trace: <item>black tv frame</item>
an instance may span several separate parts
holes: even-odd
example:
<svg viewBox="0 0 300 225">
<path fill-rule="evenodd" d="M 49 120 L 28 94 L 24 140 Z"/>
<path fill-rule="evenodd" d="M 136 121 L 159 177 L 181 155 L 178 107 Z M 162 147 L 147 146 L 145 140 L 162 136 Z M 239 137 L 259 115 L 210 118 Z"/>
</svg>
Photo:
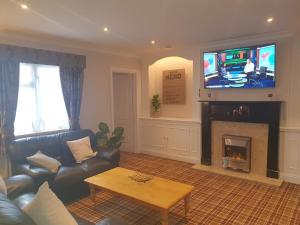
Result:
<svg viewBox="0 0 300 225">
<path fill-rule="evenodd" d="M 219 88 L 210 88 L 206 87 L 205 82 L 205 81 L 203 83 L 204 89 L 211 90 L 226 90 L 243 89 L 247 90 L 256 89 L 273 89 L 277 87 L 277 78 L 276 80 L 277 74 L 277 44 L 275 43 L 270 43 L 266 44 L 262 44 L 247 46 L 235 47 L 224 49 L 219 49 L 211 51 L 206 51 L 202 53 L 202 67 L 203 65 L 202 72 L 202 76 L 205 80 L 204 70 L 204 54 L 209 53 L 216 53 L 227 50 L 232 50 L 242 48 L 264 47 L 265 46 L 274 45 L 275 49 L 275 56 L 274 63 L 275 61 L 274 78 L 275 78 L 274 83 L 274 87 L 265 87 L 261 88 L 257 87 L 249 88 L 238 87 L 224 88 L 225 87 Z"/>
</svg>

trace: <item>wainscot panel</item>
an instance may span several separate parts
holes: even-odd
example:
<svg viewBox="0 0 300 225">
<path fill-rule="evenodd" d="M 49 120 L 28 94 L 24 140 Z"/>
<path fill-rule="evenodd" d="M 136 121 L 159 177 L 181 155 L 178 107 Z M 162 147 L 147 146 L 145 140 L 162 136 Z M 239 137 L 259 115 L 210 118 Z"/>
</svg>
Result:
<svg viewBox="0 0 300 225">
<path fill-rule="evenodd" d="M 149 154 L 172 159 L 184 161 L 192 163 L 199 163 L 201 158 L 200 154 L 200 122 L 186 119 L 162 118 L 141 118 L 140 121 L 140 147 L 141 153 Z"/>
<path fill-rule="evenodd" d="M 280 154 L 279 158 L 280 164 L 280 176 L 283 180 L 294 183 L 300 184 L 300 128 L 281 128 L 280 135 Z"/>
</svg>

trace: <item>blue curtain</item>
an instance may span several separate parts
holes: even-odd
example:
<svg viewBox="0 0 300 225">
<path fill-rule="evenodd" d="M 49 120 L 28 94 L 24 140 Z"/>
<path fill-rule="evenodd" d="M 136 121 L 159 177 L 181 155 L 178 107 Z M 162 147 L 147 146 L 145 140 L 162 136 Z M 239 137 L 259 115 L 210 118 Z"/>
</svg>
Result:
<svg viewBox="0 0 300 225">
<path fill-rule="evenodd" d="M 0 171 L 3 176 L 8 176 L 10 173 L 8 156 L 6 150 L 6 145 L 8 141 L 14 137 L 14 122 L 16 114 L 19 84 L 19 63 L 17 62 L 0 61 L 0 122 L 1 133 L 0 138 L 0 160 L 1 164 L 0 167 Z"/>
<path fill-rule="evenodd" d="M 70 129 L 73 130 L 80 129 L 79 119 L 80 113 L 81 103 L 83 84 L 83 74 L 84 76 L 83 68 L 77 67 L 72 67 L 60 66 L 60 75 L 62 90 L 66 107 L 69 119 Z"/>
<path fill-rule="evenodd" d="M 70 124 L 70 129 L 79 129 L 79 118 L 80 112 L 81 100 L 83 81 L 83 73 L 86 66 L 86 57 L 82 55 L 78 55 L 60 52 L 50 51 L 41 49 L 37 49 L 22 47 L 6 45 L 0 44 L 0 61 L 6 61 L 15 62 L 19 64 L 20 62 L 27 63 L 40 64 L 51 65 L 55 65 L 60 67 L 61 84 L 66 107 L 68 113 Z"/>
</svg>

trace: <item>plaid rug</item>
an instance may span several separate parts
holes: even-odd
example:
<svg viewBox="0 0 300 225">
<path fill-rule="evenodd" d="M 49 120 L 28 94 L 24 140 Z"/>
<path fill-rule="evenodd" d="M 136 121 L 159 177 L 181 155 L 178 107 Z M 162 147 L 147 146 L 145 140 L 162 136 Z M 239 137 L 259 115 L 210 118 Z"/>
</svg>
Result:
<svg viewBox="0 0 300 225">
<path fill-rule="evenodd" d="M 192 164 L 141 154 L 136 154 L 122 153 L 120 166 L 126 168 L 143 172 L 149 174 L 193 185 L 196 187 L 191 196 L 190 209 L 189 214 L 187 219 L 184 218 L 184 206 L 182 201 L 172 208 L 169 217 L 170 225 L 194 225 L 198 224 L 209 225 L 219 225 L 266 224 L 271 225 L 300 224 L 300 185 L 285 183 L 279 188 L 263 184 L 226 176 L 195 170 L 191 168 Z M 93 223 L 97 222 L 105 217 L 117 217 L 131 225 L 160 225 L 160 214 L 156 211 L 147 207 L 124 198 L 115 196 L 106 192 L 99 192 L 97 195 L 97 205 L 95 208 L 89 198 L 84 198 L 77 202 L 71 203 L 68 207 L 69 210 L 80 217 Z"/>
</svg>

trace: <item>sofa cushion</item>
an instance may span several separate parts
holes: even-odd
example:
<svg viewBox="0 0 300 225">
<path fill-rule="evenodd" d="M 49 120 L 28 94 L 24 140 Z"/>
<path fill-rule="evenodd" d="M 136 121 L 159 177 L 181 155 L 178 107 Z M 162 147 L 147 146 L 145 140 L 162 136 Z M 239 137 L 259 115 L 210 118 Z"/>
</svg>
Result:
<svg viewBox="0 0 300 225">
<path fill-rule="evenodd" d="M 77 184 L 81 182 L 85 179 L 85 174 L 83 170 L 80 166 L 81 165 L 77 165 L 70 167 L 64 166 L 60 167 L 60 168 L 52 184 L 53 188 L 56 189 L 60 189 L 66 187 L 72 187 L 72 185 Z"/>
<path fill-rule="evenodd" d="M 68 147 L 66 142 L 68 141 L 72 141 L 74 140 L 83 138 L 89 136 L 92 149 L 94 149 L 96 145 L 96 141 L 94 133 L 90 130 L 77 130 L 75 131 L 70 131 L 62 133 L 59 134 L 60 142 L 62 150 L 62 153 L 63 165 L 70 166 L 75 164 L 76 162 L 71 152 Z"/>
<path fill-rule="evenodd" d="M 51 172 L 48 170 L 44 168 L 31 166 L 31 165 L 27 163 L 28 164 L 22 164 L 17 166 L 16 169 L 17 174 L 25 174 L 33 178 L 34 182 L 38 188 L 42 183 L 44 183 L 46 181 L 50 183 L 51 183 L 54 178 L 56 174 Z"/>
<path fill-rule="evenodd" d="M 10 199 L 14 199 L 19 196 L 25 193 L 32 192 L 36 189 L 35 188 L 33 180 L 30 176 L 26 175 L 18 175 L 7 178 L 5 181 L 7 188 L 7 194 Z"/>
<path fill-rule="evenodd" d="M 20 208 L 19 208 L 12 202 L 3 194 L 0 193 L 0 224 L 3 225 L 36 225 L 35 223 L 26 213 L 22 212 Z"/>
<path fill-rule="evenodd" d="M 83 162 L 83 161 L 93 157 L 98 153 L 96 151 L 95 153 L 91 147 L 90 139 L 88 135 L 87 137 L 82 138 L 71 141 L 67 141 L 67 144 L 73 156 L 77 163 L 79 163 Z"/>
<path fill-rule="evenodd" d="M 57 160 L 44 154 L 40 151 L 39 151 L 33 155 L 26 158 L 29 163 L 30 164 L 37 167 L 41 167 L 46 169 L 50 171 L 51 172 L 56 173 L 61 165 L 61 163 Z"/>
<path fill-rule="evenodd" d="M 69 213 L 67 209 L 63 204 L 50 189 L 46 181 L 39 189 L 36 195 L 32 201 L 27 205 L 23 209 L 35 222 L 38 225 L 77 225 L 77 223 L 70 213 Z"/>
<path fill-rule="evenodd" d="M 13 203 L 19 207 L 21 209 L 25 207 L 35 198 L 35 194 L 33 193 L 28 193 L 20 196 L 13 201 Z M 92 223 L 84 219 L 83 219 L 72 213 L 71 213 L 74 218 L 78 224 L 79 225 L 94 225 L 94 223 Z M 0 223 L 1 225 L 1 220 Z"/>
<path fill-rule="evenodd" d="M 114 166 L 108 161 L 101 159 L 97 157 L 93 157 L 93 158 L 86 160 L 80 164 L 80 166 L 83 170 L 85 174 L 85 178 L 87 178 L 98 174 L 105 171 L 113 168 Z"/>
</svg>

